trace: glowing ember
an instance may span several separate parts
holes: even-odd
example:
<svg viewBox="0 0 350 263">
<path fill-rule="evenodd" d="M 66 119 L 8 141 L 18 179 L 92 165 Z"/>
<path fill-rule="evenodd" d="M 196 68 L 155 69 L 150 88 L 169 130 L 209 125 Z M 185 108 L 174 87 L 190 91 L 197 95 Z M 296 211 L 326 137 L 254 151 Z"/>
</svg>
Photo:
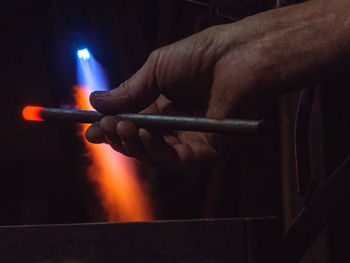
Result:
<svg viewBox="0 0 350 263">
<path fill-rule="evenodd" d="M 153 219 L 150 201 L 144 191 L 138 177 L 134 160 L 123 155 L 113 150 L 110 146 L 105 144 L 99 145 L 92 144 L 84 140 L 88 152 L 87 154 L 92 163 L 88 169 L 88 176 L 98 187 L 98 194 L 101 199 L 104 208 L 108 216 L 108 221 L 144 221 Z M 89 90 L 81 87 L 75 87 L 75 91 L 74 95 L 78 108 L 86 110 L 93 110 L 89 103 Z M 82 136 L 89 125 L 90 124 L 80 124 L 82 129 Z"/>
<path fill-rule="evenodd" d="M 34 121 L 44 121 L 41 117 L 40 112 L 41 114 L 41 110 L 45 108 L 44 107 L 34 106 L 27 106 L 23 109 L 22 114 L 22 115 L 25 120 Z"/>
</svg>

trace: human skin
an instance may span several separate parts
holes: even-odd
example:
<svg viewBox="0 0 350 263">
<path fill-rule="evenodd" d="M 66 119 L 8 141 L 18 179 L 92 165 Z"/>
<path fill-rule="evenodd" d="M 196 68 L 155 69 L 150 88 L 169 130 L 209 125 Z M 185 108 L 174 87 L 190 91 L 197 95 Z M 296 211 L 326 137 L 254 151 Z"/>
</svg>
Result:
<svg viewBox="0 0 350 263">
<path fill-rule="evenodd" d="M 175 43 L 152 52 L 143 67 L 128 80 L 124 82 L 117 88 L 109 92 L 93 92 L 90 97 L 91 104 L 98 111 L 108 115 L 87 130 L 86 137 L 91 143 L 108 143 L 116 150 L 126 155 L 134 157 L 146 163 L 168 167 L 185 168 L 189 166 L 210 165 L 223 155 L 227 154 L 227 148 L 232 149 L 234 140 L 217 134 L 185 132 L 168 132 L 139 128 L 129 121 L 121 121 L 111 115 L 123 112 L 140 112 L 155 114 L 193 115 L 219 119 L 255 117 L 263 112 L 264 106 L 271 97 L 298 89 L 321 80 L 333 72 L 340 70 L 347 66 L 350 52 L 350 0 L 315 0 L 305 3 L 273 10 L 249 17 L 231 24 L 215 26 Z"/>
</svg>

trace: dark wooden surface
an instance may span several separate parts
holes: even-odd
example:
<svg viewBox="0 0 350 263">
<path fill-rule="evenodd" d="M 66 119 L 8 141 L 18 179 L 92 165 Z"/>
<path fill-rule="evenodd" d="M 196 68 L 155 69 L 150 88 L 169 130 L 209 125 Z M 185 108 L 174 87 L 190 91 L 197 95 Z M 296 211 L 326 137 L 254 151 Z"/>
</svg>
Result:
<svg viewBox="0 0 350 263">
<path fill-rule="evenodd" d="M 227 262 L 248 263 L 255 262 L 264 254 L 266 246 L 270 246 L 279 236 L 277 218 L 241 219 L 189 220 L 124 223 L 99 223 L 93 224 L 6 226 L 0 227 L 0 262 Z"/>
</svg>

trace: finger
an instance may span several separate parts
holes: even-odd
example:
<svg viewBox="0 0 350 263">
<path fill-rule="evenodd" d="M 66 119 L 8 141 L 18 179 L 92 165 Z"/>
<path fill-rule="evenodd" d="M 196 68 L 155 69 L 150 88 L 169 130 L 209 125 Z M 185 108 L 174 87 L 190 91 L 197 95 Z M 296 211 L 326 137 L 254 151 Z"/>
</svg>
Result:
<svg viewBox="0 0 350 263">
<path fill-rule="evenodd" d="M 174 144 L 174 148 L 178 154 L 181 163 L 186 167 L 200 167 L 204 169 L 209 167 L 216 163 L 219 157 L 220 157 L 217 151 L 210 145 L 211 135 L 209 134 L 193 132 L 178 132 L 177 135 L 180 141 L 188 143 L 185 143 Z"/>
<path fill-rule="evenodd" d="M 156 132 L 154 132 L 141 128 L 138 132 L 142 142 L 144 149 L 144 151 L 147 156 L 151 160 L 156 164 L 166 167 L 175 169 L 179 168 L 179 157 L 177 153 L 172 146 L 165 141 L 163 136 Z"/>
<path fill-rule="evenodd" d="M 138 129 L 135 124 L 129 121 L 123 120 L 119 122 L 118 123 L 116 129 L 119 136 L 122 144 L 125 150 L 132 156 L 141 160 L 141 161 L 145 160 L 146 157 L 144 151 L 142 143 L 138 134 Z"/>
<path fill-rule="evenodd" d="M 123 146 L 123 145 L 119 136 L 116 129 L 119 119 L 113 116 L 105 116 L 100 120 L 100 124 L 99 125 L 104 134 L 106 138 L 106 142 L 112 146 L 117 151 L 122 153 L 127 154 L 127 152 Z"/>
<path fill-rule="evenodd" d="M 168 144 L 173 145 L 180 144 L 181 142 L 178 137 L 174 135 L 166 134 L 164 137 L 165 142 Z"/>
<path fill-rule="evenodd" d="M 153 52 L 148 59 L 143 67 L 131 78 L 123 83 L 117 88 L 110 91 L 97 91 L 90 94 L 90 104 L 98 111 L 107 114 L 123 112 L 137 112 L 149 105 L 159 96 L 159 93 L 156 82 L 157 52 Z"/>
<path fill-rule="evenodd" d="M 100 127 L 99 126 L 99 122 L 97 122 L 93 124 L 86 130 L 85 135 L 86 138 L 89 142 L 97 144 L 99 143 L 103 143 L 105 142 L 105 138 L 104 133 Z"/>
<path fill-rule="evenodd" d="M 209 167 L 216 159 L 217 155 L 213 148 L 206 143 L 198 141 L 192 140 L 191 144 L 183 143 L 177 136 L 169 135 L 164 136 L 157 132 L 140 128 L 138 132 L 143 144 L 145 153 L 148 157 L 151 160 L 157 165 L 178 170 L 185 169 L 191 167 L 195 167 L 199 165 L 203 168 Z"/>
</svg>

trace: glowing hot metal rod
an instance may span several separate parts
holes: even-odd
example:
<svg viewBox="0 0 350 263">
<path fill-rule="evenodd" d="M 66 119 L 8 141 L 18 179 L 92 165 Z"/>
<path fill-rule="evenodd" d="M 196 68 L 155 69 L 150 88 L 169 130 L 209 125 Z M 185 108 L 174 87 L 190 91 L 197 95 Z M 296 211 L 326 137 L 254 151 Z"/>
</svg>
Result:
<svg viewBox="0 0 350 263">
<path fill-rule="evenodd" d="M 218 133 L 236 133 L 253 134 L 259 132 L 263 123 L 263 120 L 246 120 L 234 119 L 218 120 L 206 118 L 194 117 L 173 116 L 157 115 L 151 115 L 132 113 L 121 113 L 114 116 L 122 120 L 128 120 L 133 122 L 140 127 L 145 128 L 156 128 L 173 130 L 192 131 L 196 131 Z M 46 108 L 35 106 L 28 106 L 23 109 L 22 116 L 23 114 L 24 119 L 32 121 L 57 120 L 61 120 L 82 123 L 92 123 L 100 120 L 104 115 L 96 111 L 91 111 L 72 109 Z"/>
</svg>

